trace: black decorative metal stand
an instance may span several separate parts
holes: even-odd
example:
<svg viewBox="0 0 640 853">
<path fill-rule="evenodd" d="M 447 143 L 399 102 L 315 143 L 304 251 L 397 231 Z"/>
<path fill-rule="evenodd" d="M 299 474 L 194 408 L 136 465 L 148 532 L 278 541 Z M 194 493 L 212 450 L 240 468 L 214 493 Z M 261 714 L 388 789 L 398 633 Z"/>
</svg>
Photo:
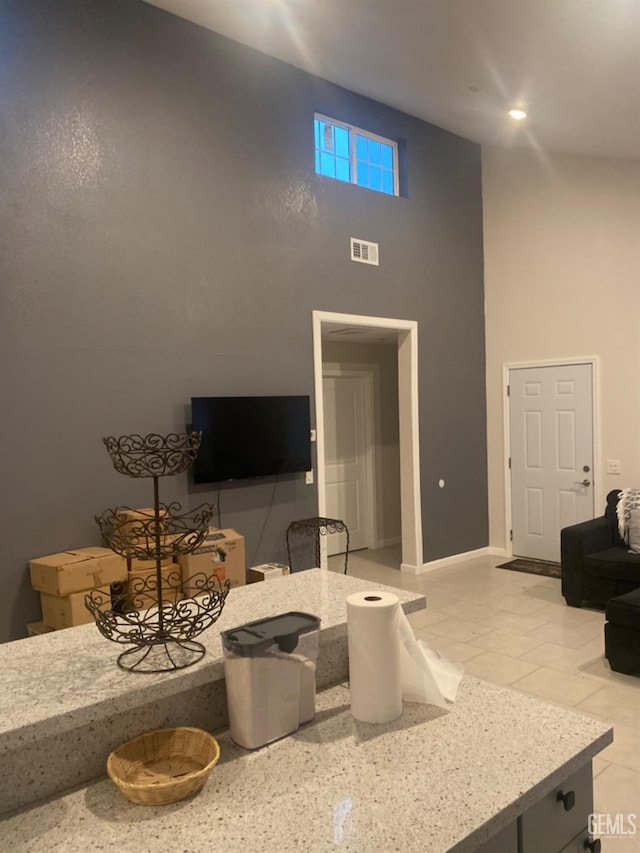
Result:
<svg viewBox="0 0 640 853">
<path fill-rule="evenodd" d="M 344 574 L 347 575 L 350 538 L 347 526 L 342 520 L 324 517 L 313 517 L 291 522 L 286 532 L 286 545 L 289 564 L 292 572 L 294 571 L 291 556 L 290 538 L 291 534 L 301 534 L 315 537 L 316 557 L 316 566 L 320 566 L 321 559 L 320 536 L 338 533 L 346 533 L 346 541 Z"/>
<path fill-rule="evenodd" d="M 133 478 L 152 477 L 154 486 L 153 512 L 145 513 L 125 507 L 108 510 L 96 518 L 106 544 L 123 557 L 154 560 L 156 572 L 145 578 L 137 578 L 127 590 L 109 595 L 98 589 L 91 591 L 85 598 L 85 604 L 95 618 L 98 629 L 108 640 L 133 646 L 118 657 L 118 665 L 126 670 L 149 673 L 177 670 L 196 663 L 205 654 L 205 647 L 193 639 L 218 620 L 231 585 L 203 572 L 191 580 L 198 591 L 195 597 L 175 601 L 181 588 L 180 572 L 162 569 L 163 562 L 196 550 L 206 536 L 214 508 L 206 503 L 191 511 L 183 511 L 179 503 L 162 504 L 159 499 L 159 477 L 176 475 L 188 469 L 195 459 L 200 445 L 201 432 L 181 434 L 109 437 L 103 439 L 116 471 Z"/>
</svg>

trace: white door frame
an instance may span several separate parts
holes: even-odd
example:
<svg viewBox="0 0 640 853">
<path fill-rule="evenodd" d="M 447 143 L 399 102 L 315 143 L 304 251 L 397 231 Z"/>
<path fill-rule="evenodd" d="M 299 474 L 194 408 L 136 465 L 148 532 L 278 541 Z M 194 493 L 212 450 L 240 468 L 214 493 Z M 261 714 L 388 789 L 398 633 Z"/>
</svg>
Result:
<svg viewBox="0 0 640 853">
<path fill-rule="evenodd" d="M 364 380 L 364 428 L 366 467 L 365 481 L 363 485 L 370 497 L 368 504 L 368 517 L 365 521 L 367 548 L 375 548 L 378 540 L 377 529 L 377 509 L 375 500 L 377 483 L 376 472 L 376 448 L 375 437 L 379 430 L 374 403 L 375 371 L 375 365 L 368 366 L 325 362 L 323 368 L 323 377 L 340 378 L 355 378 Z"/>
<path fill-rule="evenodd" d="M 418 323 L 413 321 L 312 310 L 317 450 L 317 474 L 316 478 L 319 516 L 326 515 L 326 490 L 325 469 L 322 344 L 322 325 L 345 325 L 390 330 L 398 333 L 398 370 L 401 491 L 402 571 L 415 574 L 423 571 L 423 556 L 419 445 L 418 384 Z M 326 568 L 326 547 L 321 549 L 321 567 Z"/>
<path fill-rule="evenodd" d="M 589 364 L 592 368 L 592 410 L 593 432 L 593 455 L 594 511 L 600 506 L 604 506 L 604 497 L 602 493 L 602 477 L 601 464 L 599 398 L 600 400 L 600 368 L 598 356 L 585 356 L 581 357 L 503 363 L 503 437 L 504 457 L 503 461 L 505 500 L 505 551 L 507 557 L 513 557 L 513 547 L 510 535 L 512 524 L 512 500 L 509 461 L 511 454 L 510 437 L 510 400 L 508 392 L 510 371 L 519 369 Z"/>
</svg>

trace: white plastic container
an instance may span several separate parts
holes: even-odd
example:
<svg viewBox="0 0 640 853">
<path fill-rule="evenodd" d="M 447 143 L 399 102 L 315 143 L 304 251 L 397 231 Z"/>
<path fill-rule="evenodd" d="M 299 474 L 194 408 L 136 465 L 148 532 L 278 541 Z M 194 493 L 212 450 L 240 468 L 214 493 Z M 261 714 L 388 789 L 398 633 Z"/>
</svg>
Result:
<svg viewBox="0 0 640 853">
<path fill-rule="evenodd" d="M 249 749 L 254 749 L 285 736 L 297 730 L 300 724 L 312 720 L 315 713 L 316 665 L 318 655 L 320 618 L 305 613 L 289 612 L 278 616 L 252 622 L 221 633 L 223 645 L 226 686 L 231 738 L 239 745 Z"/>
</svg>

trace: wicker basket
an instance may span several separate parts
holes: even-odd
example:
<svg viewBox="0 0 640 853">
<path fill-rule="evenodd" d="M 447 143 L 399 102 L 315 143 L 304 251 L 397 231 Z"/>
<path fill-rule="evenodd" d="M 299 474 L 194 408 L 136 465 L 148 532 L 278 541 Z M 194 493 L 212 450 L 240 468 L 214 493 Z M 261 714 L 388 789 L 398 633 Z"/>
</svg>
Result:
<svg viewBox="0 0 640 853">
<path fill-rule="evenodd" d="M 196 793 L 204 786 L 212 769 L 219 759 L 220 749 L 216 739 L 201 729 L 185 727 L 151 730 L 120 746 L 109 755 L 107 761 L 107 773 L 128 800 L 137 804 L 155 805 L 174 803 Z"/>
</svg>

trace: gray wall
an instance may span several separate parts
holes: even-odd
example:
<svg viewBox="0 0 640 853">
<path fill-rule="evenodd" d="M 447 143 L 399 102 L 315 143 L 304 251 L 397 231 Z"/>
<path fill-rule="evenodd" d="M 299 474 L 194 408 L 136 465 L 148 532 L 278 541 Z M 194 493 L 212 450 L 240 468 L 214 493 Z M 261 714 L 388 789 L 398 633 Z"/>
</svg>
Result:
<svg viewBox="0 0 640 853">
<path fill-rule="evenodd" d="M 0 233 L 2 242 L 0 323 L 2 426 L 2 559 L 0 565 L 0 639 L 23 636 L 25 622 L 39 618 L 39 602 L 28 583 L 28 558 L 98 542 L 93 514 L 116 504 L 148 505 L 150 483 L 125 479 L 113 470 L 100 440 L 103 435 L 184 429 L 192 394 L 312 394 L 311 310 L 317 309 L 414 319 L 419 321 L 423 519 L 426 561 L 488 544 L 487 519 L 480 147 L 245 48 L 136 0 L 0 0 Z M 392 198 L 314 175 L 312 122 L 314 109 L 406 143 L 407 197 Z M 260 549 L 255 553 L 274 485 L 272 481 L 222 487 L 222 526 L 234 526 L 246 536 L 249 562 L 283 558 L 287 522 L 316 512 L 315 489 L 296 476 L 279 483 Z M 349 235 L 381 242 L 380 268 L 351 263 L 348 258 Z M 162 483 L 162 496 L 189 502 L 216 498 L 216 492 L 191 486 L 186 475 Z M 448 489 L 437 490 L 439 476 L 446 477 Z"/>
</svg>

